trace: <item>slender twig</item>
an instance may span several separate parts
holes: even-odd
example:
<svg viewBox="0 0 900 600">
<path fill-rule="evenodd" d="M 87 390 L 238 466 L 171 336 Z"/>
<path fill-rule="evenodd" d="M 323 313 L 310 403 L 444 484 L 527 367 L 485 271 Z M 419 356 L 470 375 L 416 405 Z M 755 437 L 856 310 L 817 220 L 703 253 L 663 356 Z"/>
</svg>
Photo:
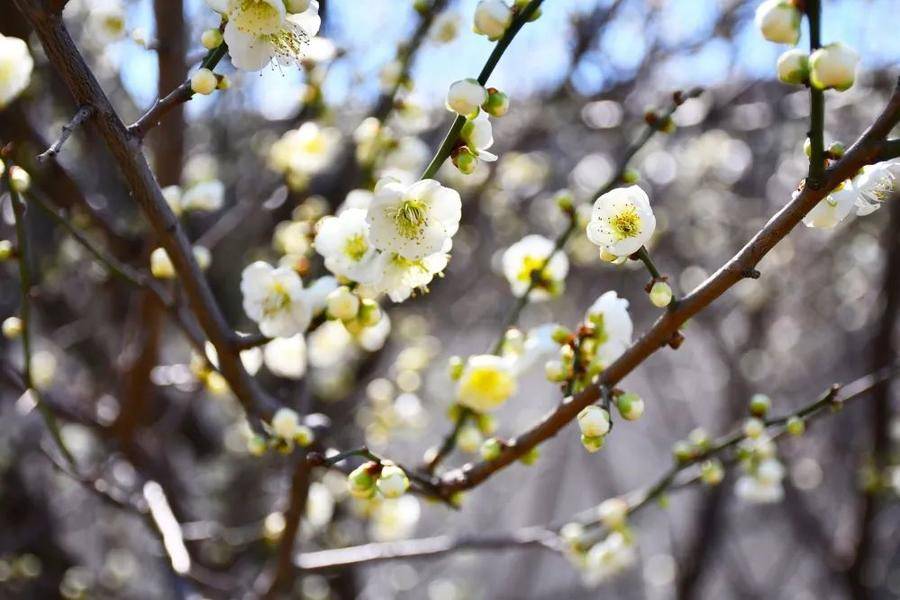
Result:
<svg viewBox="0 0 900 600">
<path fill-rule="evenodd" d="M 524 9 L 517 13 L 501 39 L 497 43 L 481 71 L 477 79 L 481 86 L 485 85 L 500 59 L 518 32 L 538 9 L 544 0 L 532 0 Z M 466 120 L 465 116 L 459 115 L 455 119 L 432 160 L 419 179 L 427 179 L 433 177 L 453 151 Z"/>
<path fill-rule="evenodd" d="M 20 196 L 11 181 L 12 162 L 7 157 L 7 166 L 3 175 L 3 180 L 9 192 L 14 215 L 17 246 L 17 260 L 19 269 L 21 298 L 20 316 L 21 324 L 21 341 L 23 357 L 23 377 L 27 393 L 31 396 L 49 431 L 56 446 L 72 470 L 78 472 L 77 462 L 63 440 L 54 412 L 44 401 L 34 384 L 32 369 L 31 318 L 32 276 L 30 262 L 31 257 L 30 244 L 26 223 L 25 207 Z"/>
<path fill-rule="evenodd" d="M 304 572 L 320 571 L 366 563 L 373 563 L 398 559 L 411 559 L 432 558 L 460 551 L 490 551 L 536 547 L 555 551 L 559 549 L 558 539 L 554 532 L 540 527 L 531 527 L 507 534 L 461 536 L 437 536 L 429 538 L 383 543 L 373 543 L 341 549 L 326 550 L 301 554 L 297 560 L 297 567 Z"/>
<path fill-rule="evenodd" d="M 673 341 L 686 321 L 704 309 L 752 271 L 763 257 L 798 225 L 806 214 L 832 190 L 864 166 L 877 160 L 886 136 L 900 119 L 900 88 L 896 88 L 888 104 L 874 122 L 842 157 L 827 169 L 822 187 L 802 186 L 798 194 L 768 221 L 746 245 L 714 274 L 681 300 L 676 307 L 662 315 L 651 328 L 603 372 L 595 383 L 573 397 L 567 398 L 541 421 L 503 447 L 499 455 L 492 460 L 467 465 L 442 475 L 442 486 L 446 492 L 457 492 L 476 486 L 498 471 L 509 465 L 536 446 L 556 433 L 575 418 L 580 410 L 598 400 L 600 386 L 613 386 L 658 350 Z"/>
<path fill-rule="evenodd" d="M 301 571 L 311 572 L 399 559 L 428 559 L 455 552 L 471 550 L 495 550 L 501 548 L 519 549 L 535 545 L 558 551 L 562 548 L 557 536 L 565 522 L 544 526 L 531 526 L 507 533 L 467 537 L 440 536 L 396 542 L 372 543 L 349 547 L 300 554 L 296 562 Z M 770 437 L 776 441 L 787 433 L 785 425 L 792 417 L 810 421 L 826 413 L 827 409 L 861 398 L 884 382 L 900 374 L 900 368 L 895 366 L 865 376 L 845 385 L 832 385 L 815 400 L 790 414 L 765 420 L 767 430 L 777 429 Z M 741 429 L 717 439 L 707 449 L 684 462 L 674 465 L 663 473 L 651 484 L 642 490 L 625 495 L 630 497 L 628 514 L 633 515 L 647 507 L 666 493 L 687 488 L 700 482 L 699 473 L 679 482 L 678 475 L 696 464 L 727 452 L 747 438 Z M 599 525 L 596 506 L 565 520 L 578 522 L 590 527 Z M 594 535 L 599 538 L 603 531 L 597 530 Z"/>
<path fill-rule="evenodd" d="M 57 223 L 64 227 L 69 234 L 105 267 L 108 272 L 114 276 L 129 284 L 152 293 L 156 298 L 171 314 L 179 328 L 183 331 L 190 342 L 201 353 L 205 352 L 203 334 L 197 328 L 195 324 L 184 317 L 173 297 L 148 273 L 136 269 L 120 261 L 106 252 L 98 245 L 72 224 L 70 220 L 58 211 L 39 195 L 33 194 L 29 198 L 39 206 Z"/>
<path fill-rule="evenodd" d="M 81 106 L 72 118 L 69 123 L 63 126 L 59 138 L 50 145 L 47 150 L 37 155 L 38 161 L 43 162 L 58 155 L 62 147 L 75 130 L 93 115 L 94 111 L 92 106 Z"/>
<path fill-rule="evenodd" d="M 194 94 L 191 85 L 190 79 L 188 79 L 163 98 L 157 99 L 148 111 L 138 119 L 135 123 L 128 127 L 128 131 L 135 139 L 142 140 L 150 130 L 158 125 L 162 117 L 178 105 L 190 101 Z M 201 63 L 199 68 L 213 69 L 225 55 L 227 51 L 227 46 L 224 42 L 217 47 L 209 51 Z"/>
</svg>

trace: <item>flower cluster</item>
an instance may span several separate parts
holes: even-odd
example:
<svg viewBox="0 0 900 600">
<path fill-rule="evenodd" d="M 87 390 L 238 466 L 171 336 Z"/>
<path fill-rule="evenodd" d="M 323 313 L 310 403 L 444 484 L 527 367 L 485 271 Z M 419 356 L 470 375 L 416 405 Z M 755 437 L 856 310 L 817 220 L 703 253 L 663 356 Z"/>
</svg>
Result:
<svg viewBox="0 0 900 600">
<path fill-rule="evenodd" d="M 596 537 L 580 523 L 575 522 L 567 524 L 561 528 L 559 533 L 566 557 L 581 573 L 585 585 L 595 587 L 628 569 L 636 562 L 637 556 L 634 535 L 629 528 L 627 520 L 629 509 L 628 503 L 623 498 L 610 498 L 601 503 L 597 508 L 596 521 L 610 532 L 602 539 L 596 542 Z"/>
<path fill-rule="evenodd" d="M 778 78 L 785 83 L 811 85 L 819 90 L 832 89 L 843 92 L 854 85 L 859 56 L 854 50 L 839 42 L 835 42 L 817 49 L 809 55 L 798 49 L 789 50 L 780 56 L 777 63 Z M 797 0 L 767 0 L 758 6 L 755 15 L 756 24 L 765 39 L 772 42 L 795 45 L 799 42 L 802 13 Z"/>
<path fill-rule="evenodd" d="M 377 185 L 371 197 L 356 196 L 362 206 L 343 209 L 337 216 L 322 219 L 315 240 L 315 248 L 324 258 L 326 267 L 337 276 L 357 284 L 359 293 L 366 298 L 385 294 L 397 302 L 405 300 L 418 288 L 425 288 L 435 275 L 443 271 L 447 264 L 453 236 L 458 229 L 461 216 L 461 200 L 457 192 L 429 179 L 408 185 L 390 178 L 383 178 Z"/>
<path fill-rule="evenodd" d="M 392 462 L 384 460 L 379 462 L 371 461 L 367 462 L 353 470 L 348 476 L 349 491 L 354 497 L 364 499 L 372 499 L 378 492 L 383 497 L 388 499 L 397 498 L 404 494 L 409 487 L 409 481 L 406 473 Z"/>
<path fill-rule="evenodd" d="M 319 30 L 321 20 L 318 14 L 319 4 L 317 0 L 207 0 L 207 5 L 227 19 L 223 38 L 228 47 L 233 65 L 239 69 L 251 71 L 262 69 L 274 58 L 289 64 L 298 62 L 303 58 L 306 47 Z"/>
<path fill-rule="evenodd" d="M 269 437 L 253 434 L 247 436 L 247 448 L 249 453 L 254 456 L 260 456 L 270 449 L 275 449 L 282 453 L 287 454 L 293 451 L 295 444 L 303 448 L 310 446 L 314 440 L 314 435 L 311 429 L 302 423 L 297 412 L 289 408 L 283 407 L 275 412 L 270 422 L 262 424 Z"/>
<path fill-rule="evenodd" d="M 502 260 L 503 273 L 510 285 L 514 296 L 521 297 L 528 293 L 530 301 L 543 300 L 562 293 L 565 279 L 569 268 L 569 262 L 565 253 L 555 248 L 554 242 L 540 235 L 532 234 L 525 237 L 511 246 L 503 253 Z"/>
<path fill-rule="evenodd" d="M 476 79 L 464 79 L 454 82 L 449 89 L 446 102 L 447 109 L 467 118 L 460 132 L 458 142 L 451 155 L 452 162 L 462 174 L 470 174 L 475 171 L 479 159 L 486 162 L 494 162 L 498 157 L 488 150 L 494 143 L 492 126 L 488 116 L 501 117 L 506 114 L 509 108 L 509 100 L 506 94 L 494 88 L 486 88 Z"/>
</svg>

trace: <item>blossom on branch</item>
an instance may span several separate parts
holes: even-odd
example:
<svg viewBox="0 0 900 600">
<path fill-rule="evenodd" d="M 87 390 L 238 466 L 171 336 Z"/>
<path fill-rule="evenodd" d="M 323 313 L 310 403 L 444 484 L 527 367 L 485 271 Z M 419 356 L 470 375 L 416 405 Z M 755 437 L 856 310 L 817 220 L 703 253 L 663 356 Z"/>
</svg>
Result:
<svg viewBox="0 0 900 600">
<path fill-rule="evenodd" d="M 15 98 L 28 86 L 33 68 L 33 60 L 25 42 L 18 38 L 5 36 L 0 33 L 0 109 L 8 104 Z"/>
<path fill-rule="evenodd" d="M 656 218 L 651 208 L 647 194 L 637 185 L 615 189 L 599 197 L 594 203 L 591 217 L 586 229 L 587 237 L 591 242 L 617 257 L 627 257 L 641 248 L 650 238 L 655 230 Z"/>
</svg>

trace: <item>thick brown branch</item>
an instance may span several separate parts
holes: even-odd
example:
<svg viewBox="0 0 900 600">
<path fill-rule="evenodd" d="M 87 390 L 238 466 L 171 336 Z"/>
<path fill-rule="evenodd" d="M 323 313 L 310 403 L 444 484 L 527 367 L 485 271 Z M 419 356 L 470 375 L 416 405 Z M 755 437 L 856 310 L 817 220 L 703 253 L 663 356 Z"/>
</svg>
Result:
<svg viewBox="0 0 900 600">
<path fill-rule="evenodd" d="M 580 410 L 598 400 L 600 386 L 614 386 L 660 348 L 666 346 L 686 321 L 701 311 L 743 278 L 745 273 L 754 269 L 763 257 L 797 225 L 807 213 L 833 189 L 864 166 L 876 160 L 881 150 L 883 141 L 900 118 L 900 90 L 895 89 L 890 101 L 876 121 L 857 141 L 825 174 L 824 184 L 817 189 L 803 185 L 793 199 L 779 212 L 733 257 L 714 274 L 683 299 L 674 310 L 668 311 L 650 329 L 601 375 L 597 383 L 575 396 L 566 399 L 534 427 L 512 440 L 495 460 L 469 464 L 445 474 L 442 478 L 442 487 L 450 493 L 472 488 L 515 461 L 529 450 L 555 434 L 576 417 Z"/>
<path fill-rule="evenodd" d="M 233 392 L 248 412 L 267 416 L 271 411 L 274 403 L 245 371 L 236 352 L 231 347 L 232 333 L 194 257 L 189 240 L 162 195 L 160 188 L 141 151 L 138 140 L 130 135 L 82 57 L 58 15 L 50 14 L 34 3 L 23 0 L 15 0 L 15 4 L 33 26 L 48 58 L 60 75 L 76 103 L 93 106 L 96 112 L 95 119 L 98 130 L 122 173 L 134 198 L 169 256 L 184 288 L 190 306 L 205 333 L 218 352 L 221 370 Z"/>
</svg>

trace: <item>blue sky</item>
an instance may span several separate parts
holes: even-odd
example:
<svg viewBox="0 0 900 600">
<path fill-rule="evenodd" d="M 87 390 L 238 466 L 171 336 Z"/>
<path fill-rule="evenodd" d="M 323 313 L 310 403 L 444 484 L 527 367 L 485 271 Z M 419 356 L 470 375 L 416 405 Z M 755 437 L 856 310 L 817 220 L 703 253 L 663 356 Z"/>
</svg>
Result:
<svg viewBox="0 0 900 600">
<path fill-rule="evenodd" d="M 674 59 L 653 84 L 665 90 L 697 84 L 709 85 L 728 79 L 763 78 L 773 75 L 775 60 L 785 47 L 765 42 L 751 24 L 740 29 L 733 41 L 711 38 L 711 27 L 724 0 L 629 0 L 614 24 L 605 31 L 600 46 L 590 57 L 597 60 L 577 74 L 576 84 L 585 92 L 596 92 L 617 71 L 638 63 L 646 47 L 647 5 L 661 5 L 660 34 L 665 43 L 673 45 L 696 41 L 700 45 L 694 53 Z M 333 102 L 369 102 L 378 93 L 377 76 L 381 67 L 393 57 L 397 42 L 407 37 L 417 21 L 409 0 L 330 0 L 329 35 L 352 56 L 332 69 L 326 84 L 326 97 Z M 567 24 L 574 13 L 582 13 L 610 0 L 545 0 L 543 18 L 523 29 L 501 62 L 490 83 L 519 97 L 556 85 L 566 69 L 569 45 Z M 900 37 L 883 25 L 896 16 L 897 0 L 824 0 L 823 41 L 843 41 L 861 52 L 863 69 L 895 64 L 900 53 Z M 413 72 L 417 95 L 427 102 L 440 103 L 450 82 L 475 75 L 492 49 L 491 42 L 468 31 L 477 0 L 454 0 L 452 9 L 462 16 L 461 36 L 444 46 L 428 45 L 419 55 Z M 302 79 L 300 70 L 269 68 L 258 74 L 249 74 L 237 80 L 250 105 L 275 118 L 294 107 Z M 156 66 L 153 54 L 126 40 L 112 50 L 122 64 L 125 86 L 143 106 L 150 102 L 155 91 Z M 153 28 L 151 0 L 140 0 L 129 13 L 129 27 Z M 189 11 L 197 28 L 216 25 L 217 19 L 202 0 L 189 0 Z M 757 1 L 742 2 L 741 14 L 751 17 Z M 191 102 L 190 111 L 203 110 L 211 99 Z M 809 43 L 805 33 L 800 45 Z"/>
</svg>

